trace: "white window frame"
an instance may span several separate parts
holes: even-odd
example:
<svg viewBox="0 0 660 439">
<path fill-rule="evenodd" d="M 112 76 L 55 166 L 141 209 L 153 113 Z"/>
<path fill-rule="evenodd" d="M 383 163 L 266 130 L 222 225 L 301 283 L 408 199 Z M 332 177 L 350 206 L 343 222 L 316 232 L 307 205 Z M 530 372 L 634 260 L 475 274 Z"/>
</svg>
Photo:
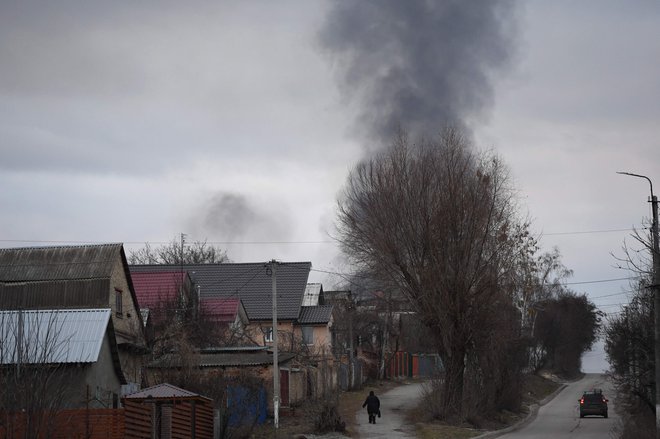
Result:
<svg viewBox="0 0 660 439">
<path fill-rule="evenodd" d="M 266 327 L 264 331 L 264 342 L 268 343 L 272 343 L 273 341 L 273 328 L 271 327 Z"/>
<path fill-rule="evenodd" d="M 304 325 L 306 326 L 301 326 L 301 332 L 302 340 L 303 344 L 309 345 L 313 345 L 314 343 L 314 327 L 309 325 Z"/>
</svg>

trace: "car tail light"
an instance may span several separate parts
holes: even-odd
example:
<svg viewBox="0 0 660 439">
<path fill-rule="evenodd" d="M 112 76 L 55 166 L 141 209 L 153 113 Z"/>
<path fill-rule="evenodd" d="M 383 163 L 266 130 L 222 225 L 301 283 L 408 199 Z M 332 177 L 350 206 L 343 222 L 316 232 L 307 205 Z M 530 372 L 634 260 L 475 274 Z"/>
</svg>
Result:
<svg viewBox="0 0 660 439">
<path fill-rule="evenodd" d="M 581 398 L 580 403 L 580 404 L 584 404 L 584 398 Z"/>
</svg>

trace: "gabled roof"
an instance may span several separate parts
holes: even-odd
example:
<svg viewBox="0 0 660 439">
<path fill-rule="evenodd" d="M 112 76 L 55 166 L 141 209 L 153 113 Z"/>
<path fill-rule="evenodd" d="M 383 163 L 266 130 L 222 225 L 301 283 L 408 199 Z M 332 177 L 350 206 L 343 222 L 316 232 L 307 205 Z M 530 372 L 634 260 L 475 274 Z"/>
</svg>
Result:
<svg viewBox="0 0 660 439">
<path fill-rule="evenodd" d="M 332 315 L 333 305 L 320 305 L 318 306 L 306 306 L 302 307 L 298 321 L 299 324 L 327 324 L 330 320 Z"/>
<path fill-rule="evenodd" d="M 111 309 L 71 309 L 63 310 L 0 311 L 0 337 L 3 347 L 0 351 L 0 364 L 15 364 L 19 362 L 26 364 L 40 364 L 93 363 L 98 361 L 105 335 L 108 334 L 116 370 L 121 382 L 125 382 L 120 369 L 116 352 L 116 344 L 111 326 Z"/>
<path fill-rule="evenodd" d="M 318 283 L 307 283 L 306 288 L 302 304 L 302 306 L 316 306 L 320 304 L 321 297 L 323 293 L 322 284 Z"/>
<path fill-rule="evenodd" d="M 129 288 L 131 297 L 137 308 L 137 302 L 129 271 L 125 253 L 121 242 L 112 244 L 42 247 L 8 248 L 0 249 L 0 309 L 53 309 L 100 308 L 109 306 L 110 285 L 116 262 L 120 260 Z"/>
<path fill-rule="evenodd" d="M 122 248 L 122 244 L 113 244 L 54 247 L 33 247 L 0 249 L 0 281 L 6 282 L 45 281 L 83 279 L 98 279 L 110 277 L 119 252 Z"/>
<path fill-rule="evenodd" d="M 216 297 L 229 298 L 240 298 L 250 320 L 267 320 L 272 319 L 272 280 L 267 263 L 223 263 L 221 264 L 194 264 L 181 266 L 177 265 L 138 265 L 130 266 L 131 273 L 169 271 L 183 268 L 187 270 L 193 281 L 199 288 L 200 299 Z M 298 317 L 311 266 L 311 262 L 294 262 L 292 263 L 280 263 L 277 267 L 278 319 L 294 320 Z"/>
<path fill-rule="evenodd" d="M 149 308 L 147 309 L 154 310 L 174 301 L 177 301 L 182 287 L 186 279 L 187 273 L 178 269 L 177 271 L 149 272 L 141 272 L 131 273 L 133 284 L 140 309 Z"/>
<path fill-rule="evenodd" d="M 196 399 L 198 398 L 209 399 L 200 395 L 172 385 L 170 384 L 165 383 L 157 385 L 142 390 L 138 392 L 127 395 L 123 398 L 128 399 L 145 399 L 149 398 L 158 399 L 168 399 L 175 398 L 180 399 Z"/>
<path fill-rule="evenodd" d="M 237 298 L 206 297 L 201 299 L 200 304 L 203 314 L 213 321 L 221 323 L 234 323 L 242 308 L 241 300 Z"/>
</svg>

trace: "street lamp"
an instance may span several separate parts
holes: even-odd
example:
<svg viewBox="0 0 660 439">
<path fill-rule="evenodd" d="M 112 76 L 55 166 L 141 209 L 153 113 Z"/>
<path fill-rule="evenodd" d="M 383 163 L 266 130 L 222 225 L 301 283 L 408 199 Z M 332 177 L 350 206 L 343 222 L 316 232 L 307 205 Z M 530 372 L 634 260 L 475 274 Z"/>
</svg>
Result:
<svg viewBox="0 0 660 439">
<path fill-rule="evenodd" d="M 652 225 L 651 229 L 652 239 L 652 253 L 653 275 L 651 288 L 654 288 L 655 328 L 654 332 L 655 336 L 655 380 L 656 386 L 655 393 L 656 415 L 656 438 L 660 439 L 660 250 L 658 232 L 658 202 L 657 198 L 653 193 L 653 187 L 652 182 L 647 176 L 626 172 L 616 172 L 619 174 L 646 179 L 650 185 L 652 209 Z"/>
</svg>

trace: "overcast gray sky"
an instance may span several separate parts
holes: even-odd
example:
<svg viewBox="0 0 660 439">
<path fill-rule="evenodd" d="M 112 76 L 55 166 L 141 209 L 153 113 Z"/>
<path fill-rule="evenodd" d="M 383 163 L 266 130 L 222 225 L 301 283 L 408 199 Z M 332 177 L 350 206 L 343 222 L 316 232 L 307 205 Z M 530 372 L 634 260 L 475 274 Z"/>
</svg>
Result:
<svg viewBox="0 0 660 439">
<path fill-rule="evenodd" d="M 624 239 L 650 215 L 647 182 L 614 174 L 618 169 L 649 175 L 660 189 L 660 3 L 654 0 L 612 1 L 375 2 L 278 1 L 220 2 L 103 2 L 99 1 L 19 2 L 1 0 L 0 5 L 0 234 L 1 246 L 88 242 L 125 242 L 129 250 L 142 242 L 166 242 L 185 232 L 191 240 L 219 241 L 237 263 L 266 260 L 311 261 L 318 271 L 346 271 L 331 240 L 335 201 L 349 170 L 366 152 L 376 148 L 398 123 L 427 132 L 448 122 L 465 126 L 479 147 L 495 150 L 508 162 L 522 200 L 546 249 L 559 245 L 565 264 L 574 271 L 575 290 L 588 293 L 606 312 L 616 312 L 626 300 L 627 280 L 602 282 L 630 275 L 614 267 Z M 602 353 L 585 356 L 585 368 L 600 368 Z M 324 273 L 314 271 L 312 280 L 326 280 Z"/>
</svg>

